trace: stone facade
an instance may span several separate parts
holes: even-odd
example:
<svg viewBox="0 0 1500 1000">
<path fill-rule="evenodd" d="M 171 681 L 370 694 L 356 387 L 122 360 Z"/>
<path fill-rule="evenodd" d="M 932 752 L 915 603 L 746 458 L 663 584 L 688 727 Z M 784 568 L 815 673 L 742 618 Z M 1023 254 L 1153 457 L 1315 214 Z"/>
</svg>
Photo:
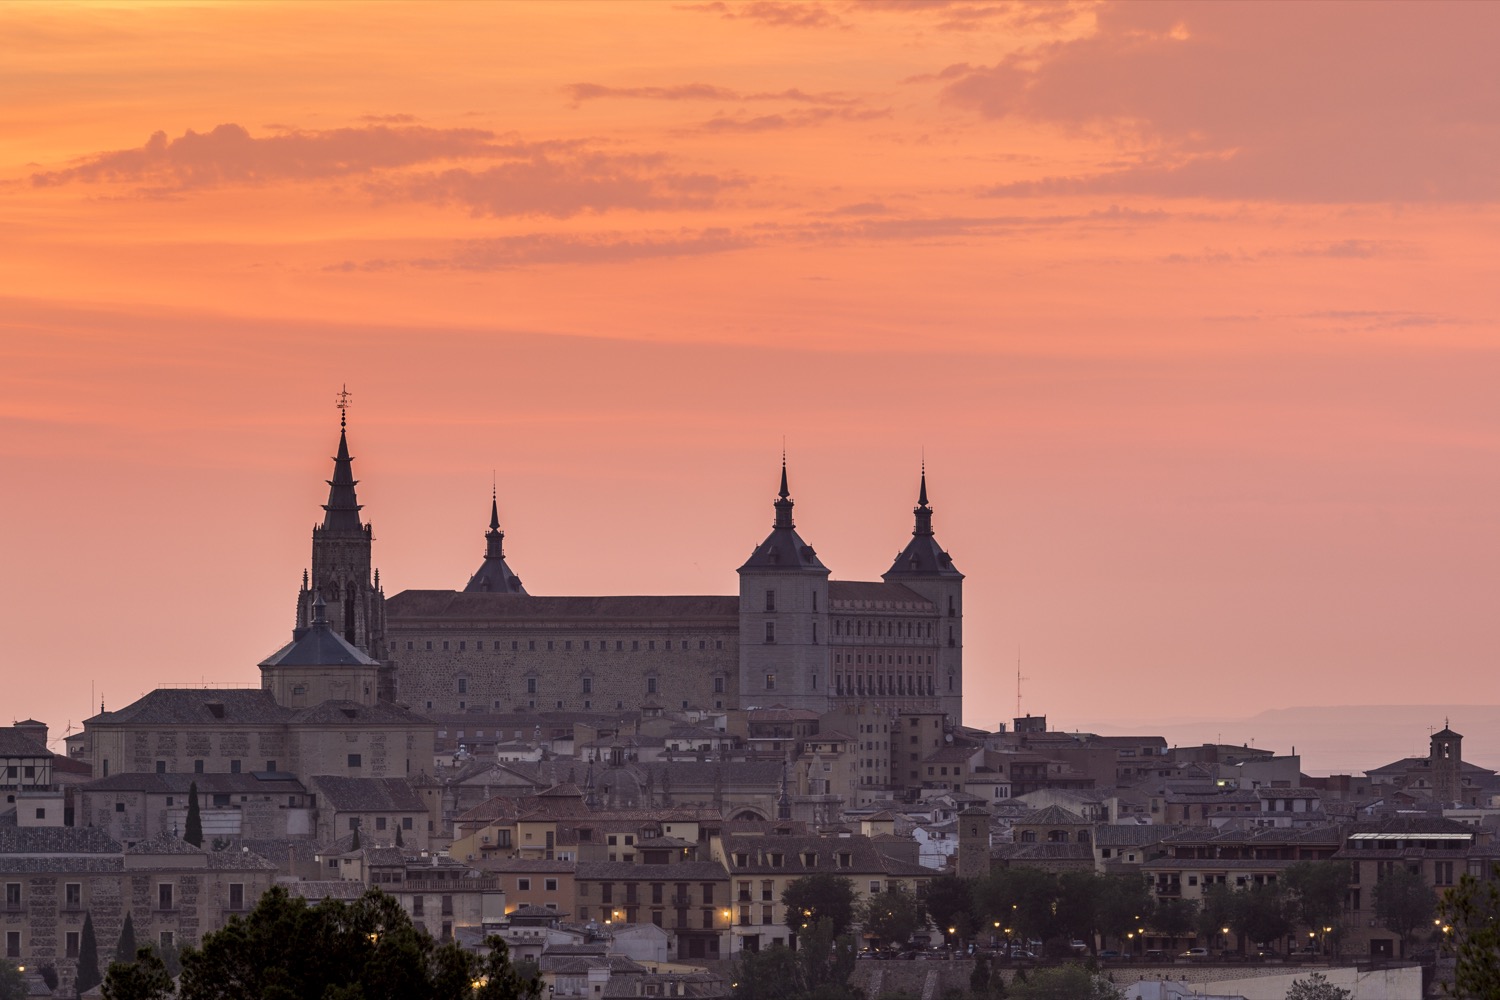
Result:
<svg viewBox="0 0 1500 1000">
<path fill-rule="evenodd" d="M 320 596 L 333 629 L 383 663 L 380 695 L 427 713 L 478 711 L 619 711 L 653 700 L 665 709 L 732 710 L 777 705 L 820 713 L 863 705 L 890 716 L 903 711 L 936 711 L 958 721 L 962 711 L 962 575 L 935 540 L 923 473 L 912 538 L 880 581 L 837 581 L 794 526 L 784 463 L 772 531 L 738 570 L 739 593 L 731 596 L 546 597 L 528 594 L 504 560 L 497 505 L 493 499 L 484 562 L 464 591 L 405 591 L 386 601 L 370 568 L 370 531 L 361 520 L 346 437 L 342 429 L 324 522 L 313 534 L 313 575 L 299 594 L 299 628 L 310 622 Z"/>
</svg>

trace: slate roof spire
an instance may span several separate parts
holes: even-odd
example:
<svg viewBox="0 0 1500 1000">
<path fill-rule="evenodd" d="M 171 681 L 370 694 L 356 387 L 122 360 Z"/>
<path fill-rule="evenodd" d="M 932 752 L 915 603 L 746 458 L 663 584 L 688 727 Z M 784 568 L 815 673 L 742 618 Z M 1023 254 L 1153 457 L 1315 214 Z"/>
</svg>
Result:
<svg viewBox="0 0 1500 1000">
<path fill-rule="evenodd" d="M 489 528 L 486 534 L 486 550 L 484 562 L 465 587 L 465 592 L 482 592 L 516 594 L 526 595 L 520 580 L 506 564 L 503 549 L 504 533 L 501 528 L 498 512 L 498 499 L 497 486 L 492 485 L 492 506 Z"/>
<path fill-rule="evenodd" d="M 789 495 L 786 455 L 783 449 L 780 486 L 778 500 L 773 504 L 776 512 L 774 527 L 778 529 L 794 529 L 792 514 L 794 504 Z"/>
<path fill-rule="evenodd" d="M 328 503 L 323 506 L 325 513 L 323 528 L 341 534 L 356 534 L 363 531 L 359 512 L 362 508 L 357 499 L 355 488 L 357 483 L 352 474 L 352 462 L 347 443 L 347 417 L 348 401 L 351 395 L 346 387 L 339 393 L 337 405 L 341 411 L 340 424 L 340 438 L 335 462 L 333 478 L 327 481 L 330 488 Z"/>
<path fill-rule="evenodd" d="M 911 540 L 897 556 L 891 567 L 882 578 L 888 580 L 905 575 L 951 577 L 961 579 L 962 575 L 953 565 L 951 557 L 936 541 L 933 528 L 933 512 L 928 499 L 924 459 L 921 468 L 918 503 L 914 510 L 914 526 Z"/>
<path fill-rule="evenodd" d="M 783 450 L 780 484 L 778 498 L 774 501 L 775 517 L 772 532 L 753 552 L 749 560 L 739 568 L 739 572 L 760 569 L 789 570 L 793 571 L 810 570 L 826 574 L 827 570 L 818 558 L 814 549 L 801 538 L 795 530 L 792 513 L 794 505 L 789 493 L 786 456 Z"/>
</svg>

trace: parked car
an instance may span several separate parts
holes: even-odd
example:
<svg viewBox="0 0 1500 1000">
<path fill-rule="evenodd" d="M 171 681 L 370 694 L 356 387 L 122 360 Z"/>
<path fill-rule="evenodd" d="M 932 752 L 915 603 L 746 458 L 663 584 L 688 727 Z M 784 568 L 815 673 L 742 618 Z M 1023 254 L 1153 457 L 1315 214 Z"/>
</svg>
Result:
<svg viewBox="0 0 1500 1000">
<path fill-rule="evenodd" d="M 1013 960 L 1037 960 L 1040 956 L 1036 953 L 1028 949 L 1020 947 L 1013 947 L 1010 952 L 1010 958 Z"/>
<path fill-rule="evenodd" d="M 1144 954 L 1145 961 L 1165 961 L 1167 958 L 1167 953 L 1161 949 L 1148 949 Z"/>
<path fill-rule="evenodd" d="M 1131 956 L 1114 949 L 1103 949 L 1098 954 L 1098 958 L 1102 961 L 1126 961 L 1130 960 Z"/>
<path fill-rule="evenodd" d="M 1200 961 L 1207 960 L 1209 956 L 1208 948 L 1203 947 L 1192 947 L 1180 954 L 1179 957 L 1184 959 Z"/>
<path fill-rule="evenodd" d="M 1084 954 L 1089 950 L 1088 945 L 1083 941 L 1075 939 L 1069 942 L 1069 949 L 1076 954 Z"/>
</svg>

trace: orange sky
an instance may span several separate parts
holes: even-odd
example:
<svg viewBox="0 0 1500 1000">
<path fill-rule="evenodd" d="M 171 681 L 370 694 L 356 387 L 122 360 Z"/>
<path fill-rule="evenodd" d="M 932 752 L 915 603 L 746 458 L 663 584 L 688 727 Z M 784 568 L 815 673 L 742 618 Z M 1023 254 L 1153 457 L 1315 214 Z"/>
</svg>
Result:
<svg viewBox="0 0 1500 1000">
<path fill-rule="evenodd" d="M 284 641 L 336 435 L 332 395 L 346 381 L 355 395 L 350 435 L 386 588 L 461 586 L 479 562 L 492 468 L 497 471 L 510 560 L 533 593 L 735 592 L 734 568 L 765 533 L 784 435 L 800 529 L 840 579 L 874 579 L 904 542 L 924 449 L 940 538 L 968 576 L 967 722 L 990 727 L 1014 713 L 1017 652 L 1027 675 L 1024 706 L 1067 728 L 1193 717 L 1239 741 L 1220 721 L 1288 705 L 1494 703 L 1500 556 L 1495 278 L 1500 227 L 1500 9 L 1491 4 L 1178 4 L 796 3 L 728 1 L 645 4 L 7 4 L 0 8 L 0 441 L 7 472 L 0 511 L 0 625 L 11 715 L 77 724 L 101 689 L 111 708 L 167 681 L 257 681 L 253 664 Z M 1420 747 L 1435 712 L 1416 709 L 1398 750 Z"/>
</svg>

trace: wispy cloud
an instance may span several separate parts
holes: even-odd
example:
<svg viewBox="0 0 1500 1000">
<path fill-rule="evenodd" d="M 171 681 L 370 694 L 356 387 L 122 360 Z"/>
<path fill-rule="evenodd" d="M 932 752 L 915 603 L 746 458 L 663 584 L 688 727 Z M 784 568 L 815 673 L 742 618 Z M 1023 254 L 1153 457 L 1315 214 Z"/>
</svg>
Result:
<svg viewBox="0 0 1500 1000">
<path fill-rule="evenodd" d="M 550 264 L 605 264 L 724 253 L 752 246 L 752 239 L 721 227 L 668 233 L 598 233 L 587 235 L 536 233 L 459 242 L 451 254 L 403 259 L 375 259 L 358 262 L 350 260 L 326 267 L 325 271 L 361 272 L 403 269 L 470 271 L 495 271 Z"/>
<path fill-rule="evenodd" d="M 570 84 L 563 88 L 574 103 L 602 99 L 643 99 L 647 100 L 748 102 L 779 101 L 836 106 L 859 104 L 859 99 L 850 95 L 836 92 L 810 93 L 797 88 L 790 88 L 777 91 L 743 92 L 720 86 L 704 83 L 693 83 L 663 86 L 616 87 L 587 82 Z"/>
<path fill-rule="evenodd" d="M 477 215 L 502 216 L 540 215 L 559 218 L 614 209 L 658 210 L 707 208 L 724 191 L 748 184 L 745 178 L 704 173 L 686 173 L 671 169 L 664 156 L 582 152 L 565 157 L 537 154 L 483 169 L 458 168 L 371 180 L 365 188 L 379 200 L 414 201 L 463 206 Z"/>
<path fill-rule="evenodd" d="M 891 118 L 891 109 L 814 108 L 762 115 L 720 115 L 699 124 L 688 131 L 699 131 L 711 133 L 743 132 L 747 133 L 776 131 L 816 126 L 835 121 L 865 121 Z"/>
<path fill-rule="evenodd" d="M 73 183 L 121 182 L 146 184 L 159 191 L 179 191 L 233 184 L 255 184 L 284 179 L 316 179 L 338 177 L 459 157 L 503 154 L 510 146 L 498 142 L 495 133 L 476 129 L 437 129 L 417 126 L 393 127 L 382 125 L 315 131 L 300 131 L 256 137 L 239 124 L 227 123 L 203 134 L 190 130 L 174 140 L 158 130 L 139 148 L 98 153 L 84 158 L 77 166 L 32 174 L 32 184 L 42 187 Z"/>
<path fill-rule="evenodd" d="M 846 28 L 848 23 L 827 6 L 816 2 L 775 2 L 771 0 L 756 0 L 734 4 L 714 0 L 708 3 L 679 5 L 678 9 L 717 14 L 725 18 L 749 20 L 776 27 L 811 28 Z"/>
</svg>

